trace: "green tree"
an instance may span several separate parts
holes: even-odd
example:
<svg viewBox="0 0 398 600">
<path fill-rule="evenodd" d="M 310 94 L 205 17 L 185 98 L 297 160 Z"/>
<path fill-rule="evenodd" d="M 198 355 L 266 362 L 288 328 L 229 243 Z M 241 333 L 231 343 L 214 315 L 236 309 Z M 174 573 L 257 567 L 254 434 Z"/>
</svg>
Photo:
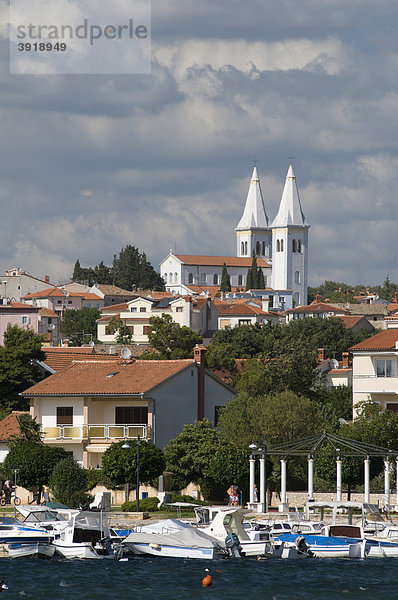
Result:
<svg viewBox="0 0 398 600">
<path fill-rule="evenodd" d="M 164 448 L 166 463 L 166 470 L 173 472 L 173 484 L 176 489 L 180 489 L 186 487 L 191 481 L 200 485 L 210 476 L 209 467 L 211 460 L 220 446 L 220 437 L 218 432 L 213 428 L 208 420 L 202 420 L 194 423 L 185 425 L 181 433 Z"/>
<path fill-rule="evenodd" d="M 375 445 L 396 451 L 398 450 L 398 413 L 383 409 L 378 403 L 371 401 L 366 401 L 361 403 L 357 407 L 357 417 L 351 425 L 343 425 L 340 430 L 340 434 L 345 437 L 359 440 L 366 443 Z"/>
<path fill-rule="evenodd" d="M 82 344 L 92 340 L 98 342 L 97 337 L 97 319 L 99 319 L 101 315 L 100 311 L 96 308 L 91 308 L 86 307 L 77 310 L 73 309 L 65 311 L 61 323 L 61 332 L 63 336 L 68 338 L 73 346 L 81 346 Z"/>
<path fill-rule="evenodd" d="M 127 290 L 133 289 L 133 287 L 141 289 L 147 289 L 164 290 L 164 281 L 147 260 L 145 253 L 140 253 L 138 249 L 130 245 L 128 245 L 120 250 L 118 257 L 114 255 L 113 266 L 113 273 L 115 285 Z"/>
<path fill-rule="evenodd" d="M 86 492 L 87 488 L 87 476 L 83 467 L 81 467 L 73 457 L 68 456 L 62 460 L 55 466 L 50 479 L 49 484 L 56 501 L 75 509 L 87 501 L 88 496 Z"/>
<path fill-rule="evenodd" d="M 161 317 L 154 316 L 150 317 L 149 321 L 150 325 L 148 333 L 149 342 L 151 346 L 156 351 L 151 353 L 144 353 L 140 358 L 155 359 L 181 359 L 193 357 L 193 349 L 196 344 L 202 343 L 202 338 L 198 333 L 185 326 L 181 326 L 173 321 L 171 316 L 163 313 Z"/>
<path fill-rule="evenodd" d="M 94 267 L 95 282 L 98 284 L 113 284 L 113 277 L 112 268 L 105 265 L 102 260 L 99 264 Z"/>
<path fill-rule="evenodd" d="M 82 270 L 79 259 L 77 259 L 75 263 L 74 270 L 72 276 L 72 280 L 75 282 L 80 282 L 82 279 Z"/>
<path fill-rule="evenodd" d="M 263 271 L 260 267 L 258 270 L 258 289 L 265 289 L 265 281 Z"/>
<path fill-rule="evenodd" d="M 122 448 L 125 442 L 113 443 L 104 453 L 102 464 L 102 469 L 104 477 L 114 486 L 121 486 L 127 484 L 133 487 L 136 487 L 137 465 L 137 442 L 132 440 L 128 440 L 129 449 Z M 147 483 L 161 475 L 165 468 L 165 459 L 162 450 L 151 444 L 141 440 L 140 445 L 140 482 Z"/>
<path fill-rule="evenodd" d="M 0 347 L 0 405 L 3 410 L 3 414 L 12 410 L 28 410 L 28 400 L 20 396 L 20 393 L 39 381 L 42 376 L 34 360 L 45 360 L 45 355 L 41 348 L 43 339 L 41 335 L 37 335 L 30 329 L 23 329 L 14 324 L 14 326 L 8 325 L 4 335 L 4 346 Z"/>
<path fill-rule="evenodd" d="M 41 429 L 40 425 L 37 421 L 37 417 L 32 418 L 29 413 L 24 413 L 26 414 L 21 414 L 16 417 L 20 430 L 19 434 L 14 434 L 9 437 L 8 442 L 9 448 L 11 448 L 13 444 L 20 441 L 42 443 L 41 434 Z"/>
<path fill-rule="evenodd" d="M 106 335 L 112 335 L 116 332 L 116 340 L 118 344 L 130 344 L 132 340 L 131 330 L 119 316 L 113 316 L 106 327 Z"/>
<path fill-rule="evenodd" d="M 220 291 L 223 292 L 230 292 L 231 290 L 230 277 L 227 270 L 226 263 L 224 262 L 222 270 L 221 280 Z"/>
<path fill-rule="evenodd" d="M 253 289 L 258 289 L 259 284 L 258 277 L 257 260 L 254 249 L 253 250 L 252 255 L 251 276 L 252 283 Z"/>
<path fill-rule="evenodd" d="M 250 452 L 248 448 L 240 448 L 233 444 L 221 443 L 220 444 L 213 457 L 211 458 L 208 469 L 208 476 L 215 482 L 226 489 L 232 484 L 237 485 L 241 488 L 247 488 L 249 476 L 249 460 Z"/>
<path fill-rule="evenodd" d="M 329 388 L 325 386 L 319 386 L 316 391 L 314 398 L 320 406 L 325 417 L 331 422 L 335 419 L 336 423 L 336 429 L 339 418 L 349 421 L 353 419 L 352 402 L 352 387 L 350 386 L 341 385 L 337 387 Z"/>
<path fill-rule="evenodd" d="M 18 469 L 17 479 L 18 484 L 30 490 L 34 486 L 38 486 L 40 492 L 43 485 L 48 485 L 53 471 L 58 462 L 68 457 L 68 453 L 64 449 L 50 446 L 33 441 L 26 441 L 21 439 L 13 442 L 9 452 L 5 458 L 4 465 L 8 477 L 12 477 L 13 469 Z"/>
<path fill-rule="evenodd" d="M 253 289 L 255 289 L 253 284 L 252 277 L 252 272 L 250 267 L 247 273 L 245 291 L 247 291 Z"/>
</svg>

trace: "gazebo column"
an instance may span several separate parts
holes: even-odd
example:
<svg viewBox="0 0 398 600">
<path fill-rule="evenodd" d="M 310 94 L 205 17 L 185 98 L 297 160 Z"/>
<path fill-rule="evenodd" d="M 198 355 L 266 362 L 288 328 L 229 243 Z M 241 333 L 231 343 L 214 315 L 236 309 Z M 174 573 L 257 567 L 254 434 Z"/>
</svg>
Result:
<svg viewBox="0 0 398 600">
<path fill-rule="evenodd" d="M 260 509 L 263 512 L 267 511 L 266 510 L 266 491 L 265 470 L 265 458 L 261 456 L 260 461 L 260 498 L 259 498 L 261 506 Z"/>
<path fill-rule="evenodd" d="M 281 502 L 279 506 L 279 512 L 288 512 L 289 508 L 288 503 L 287 505 L 286 488 L 286 482 L 287 476 L 286 478 L 287 470 L 287 463 L 286 458 L 282 458 L 280 462 L 281 464 Z"/>
<path fill-rule="evenodd" d="M 252 504 L 254 503 L 254 496 L 255 474 L 255 459 L 254 457 L 250 457 L 249 466 L 250 464 L 249 476 L 250 474 L 249 481 L 249 503 Z"/>
<path fill-rule="evenodd" d="M 313 491 L 314 471 L 314 460 L 311 454 L 308 458 L 308 500 L 314 499 L 313 498 Z"/>
<path fill-rule="evenodd" d="M 336 461 L 336 501 L 341 503 L 342 499 L 342 462 L 339 456 Z"/>
<path fill-rule="evenodd" d="M 364 502 L 366 503 L 370 503 L 370 461 L 367 457 L 364 461 Z"/>
<path fill-rule="evenodd" d="M 385 507 L 388 513 L 390 512 L 390 465 L 388 459 L 384 460 L 384 501 Z"/>
</svg>

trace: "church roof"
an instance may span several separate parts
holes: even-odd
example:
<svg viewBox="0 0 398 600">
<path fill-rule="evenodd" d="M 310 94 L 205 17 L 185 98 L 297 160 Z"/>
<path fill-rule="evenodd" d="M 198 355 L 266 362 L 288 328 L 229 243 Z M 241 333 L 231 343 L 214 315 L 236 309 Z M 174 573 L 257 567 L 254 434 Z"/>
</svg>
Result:
<svg viewBox="0 0 398 600">
<path fill-rule="evenodd" d="M 300 199 L 294 172 L 292 165 L 290 163 L 282 195 L 278 213 L 272 224 L 272 228 L 279 227 L 285 227 L 290 225 L 294 225 L 302 227 L 307 227 L 309 226 L 302 211 Z"/>
<path fill-rule="evenodd" d="M 187 255 L 175 254 L 176 258 L 186 265 L 205 266 L 221 266 L 225 263 L 227 267 L 250 267 L 252 263 L 252 257 L 211 256 L 199 255 Z M 261 257 L 257 257 L 257 267 L 271 268 L 271 264 L 267 262 Z"/>
<path fill-rule="evenodd" d="M 244 210 L 242 217 L 236 228 L 237 230 L 256 229 L 260 228 L 263 229 L 268 228 L 269 223 L 265 208 L 259 179 L 256 167 L 254 167 Z"/>
</svg>

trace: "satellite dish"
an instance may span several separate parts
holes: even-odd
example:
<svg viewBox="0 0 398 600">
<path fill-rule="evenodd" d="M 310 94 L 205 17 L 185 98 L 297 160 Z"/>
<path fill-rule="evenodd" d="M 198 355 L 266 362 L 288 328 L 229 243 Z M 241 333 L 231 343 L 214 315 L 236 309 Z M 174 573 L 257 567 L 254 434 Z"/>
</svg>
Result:
<svg viewBox="0 0 398 600">
<path fill-rule="evenodd" d="M 54 330 L 56 326 L 54 325 L 56 324 L 50 324 L 49 327 L 49 329 Z"/>
<path fill-rule="evenodd" d="M 336 358 L 335 360 L 334 358 L 332 359 L 330 359 L 330 365 L 332 369 L 337 369 L 339 367 L 339 363 Z"/>
<path fill-rule="evenodd" d="M 95 345 L 95 342 L 92 340 L 90 340 L 89 345 L 92 349 Z"/>
<path fill-rule="evenodd" d="M 129 348 L 125 347 L 123 347 L 121 351 L 121 354 L 122 358 L 127 360 L 127 359 L 131 358 L 131 350 Z"/>
</svg>

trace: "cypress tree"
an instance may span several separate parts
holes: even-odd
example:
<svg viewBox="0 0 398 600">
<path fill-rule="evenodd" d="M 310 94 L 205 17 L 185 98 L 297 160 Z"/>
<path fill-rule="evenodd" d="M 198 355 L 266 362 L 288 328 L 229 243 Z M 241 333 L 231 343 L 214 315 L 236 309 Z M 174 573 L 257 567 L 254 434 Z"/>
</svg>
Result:
<svg viewBox="0 0 398 600">
<path fill-rule="evenodd" d="M 252 272 L 250 267 L 248 270 L 248 271 L 246 279 L 246 284 L 245 291 L 247 291 L 253 288 L 252 281 Z"/>
<path fill-rule="evenodd" d="M 230 277 L 227 270 L 226 263 L 224 262 L 222 271 L 221 280 L 220 291 L 223 292 L 227 292 L 231 291 Z"/>
<path fill-rule="evenodd" d="M 265 281 L 263 272 L 261 268 L 259 268 L 258 271 L 258 289 L 265 289 Z"/>
<path fill-rule="evenodd" d="M 253 248 L 252 258 L 251 273 L 252 289 L 259 289 L 258 273 L 257 268 L 257 261 L 254 249 Z"/>
</svg>

